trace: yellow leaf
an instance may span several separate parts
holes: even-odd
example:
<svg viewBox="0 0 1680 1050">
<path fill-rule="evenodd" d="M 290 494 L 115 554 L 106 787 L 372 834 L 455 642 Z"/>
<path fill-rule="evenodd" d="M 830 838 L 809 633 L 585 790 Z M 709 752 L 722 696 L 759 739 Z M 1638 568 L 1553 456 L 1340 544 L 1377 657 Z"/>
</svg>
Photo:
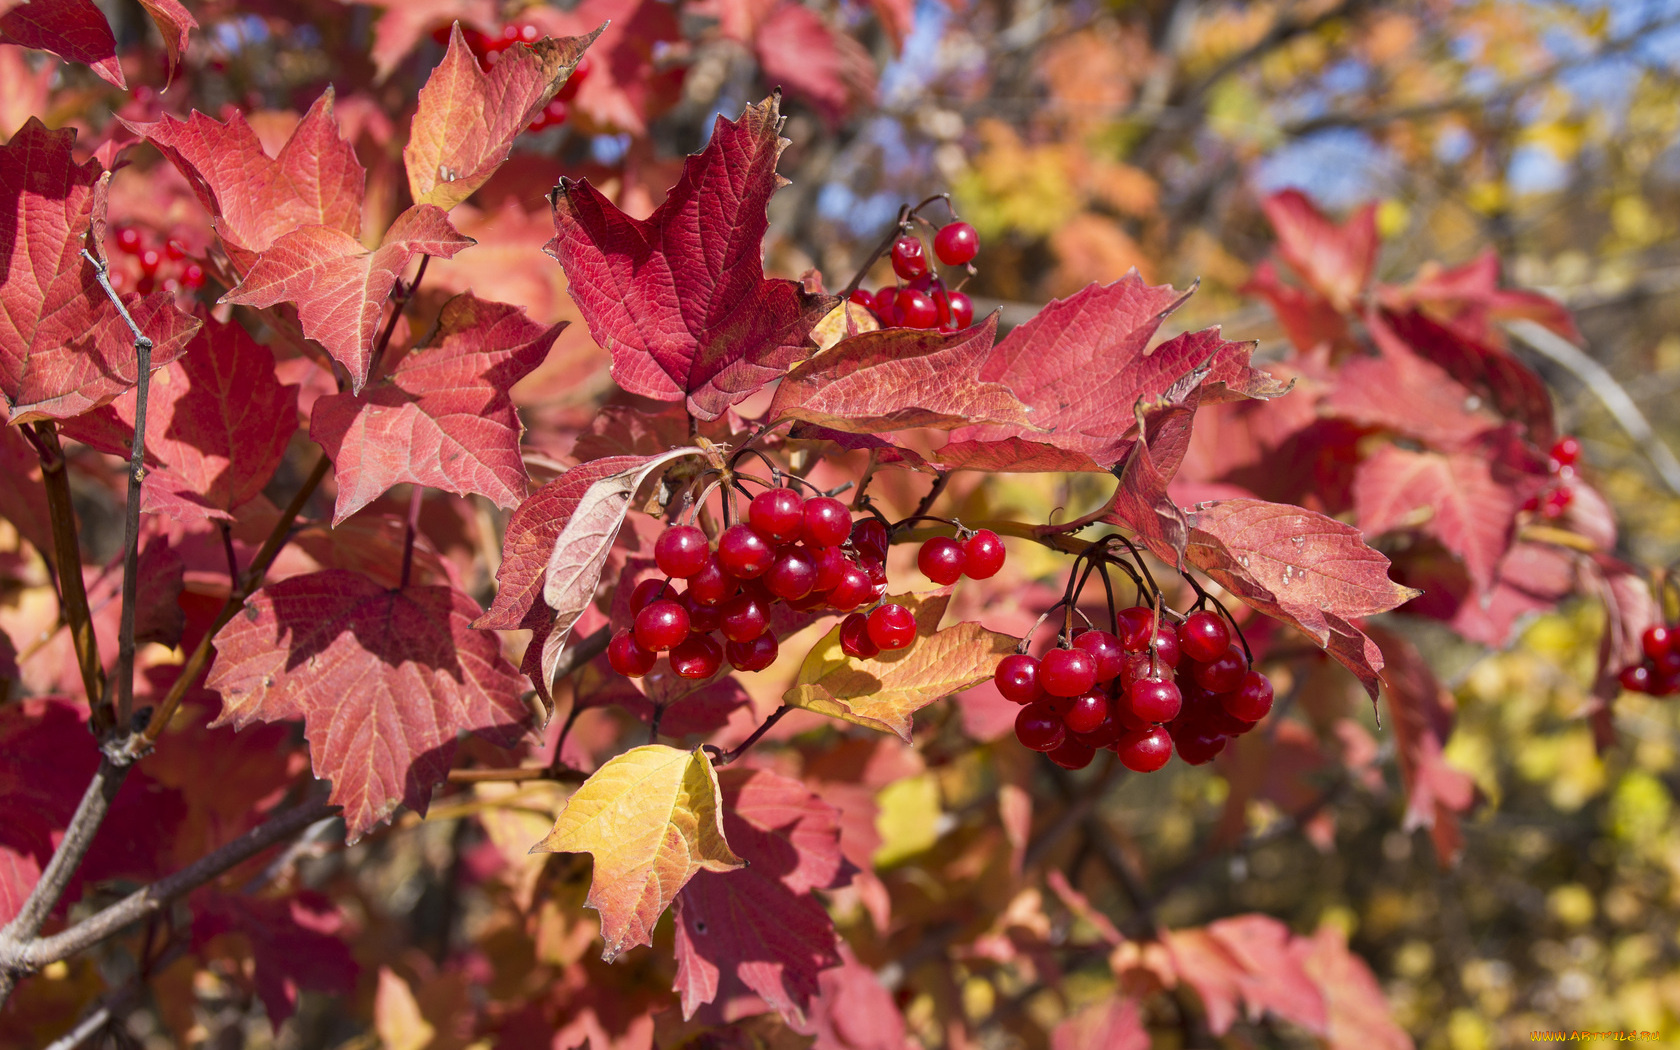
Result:
<svg viewBox="0 0 1680 1050">
<path fill-rule="evenodd" d="M 382 1046 L 390 1050 L 423 1050 L 433 1039 L 435 1028 L 423 1017 L 417 1000 L 405 981 L 388 968 L 380 967 L 374 1008 L 375 1026 Z"/>
<path fill-rule="evenodd" d="M 808 654 L 793 685 L 783 697 L 785 703 L 910 739 L 911 716 L 924 706 L 990 678 L 1002 657 L 1013 650 L 1016 639 L 984 629 L 979 623 L 964 622 L 941 631 L 936 629 L 950 598 L 945 590 L 919 595 L 906 595 L 887 599 L 910 608 L 917 622 L 917 638 L 910 646 L 865 660 L 853 659 L 841 651 L 838 626 L 825 635 Z"/>
<path fill-rule="evenodd" d="M 877 796 L 876 828 L 882 842 L 871 858 L 877 868 L 890 866 L 931 848 L 937 842 L 939 820 L 941 813 L 940 794 L 937 782 L 932 774 L 924 773 L 889 783 Z"/>
<path fill-rule="evenodd" d="M 703 750 L 688 752 L 662 745 L 645 745 L 616 756 L 601 767 L 567 800 L 547 838 L 530 852 L 589 852 L 594 858 L 593 882 L 585 905 L 599 912 L 605 947 L 603 958 L 609 962 L 627 948 L 650 943 L 653 927 L 680 890 L 700 870 L 723 873 L 745 865 L 727 844 L 722 827 L 719 787 L 714 768 Z"/>
</svg>

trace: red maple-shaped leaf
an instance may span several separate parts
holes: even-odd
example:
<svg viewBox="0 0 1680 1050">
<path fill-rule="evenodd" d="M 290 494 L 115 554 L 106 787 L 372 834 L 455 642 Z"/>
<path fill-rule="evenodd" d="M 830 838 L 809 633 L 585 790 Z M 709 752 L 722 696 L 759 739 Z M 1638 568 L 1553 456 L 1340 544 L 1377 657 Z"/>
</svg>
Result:
<svg viewBox="0 0 1680 1050">
<path fill-rule="evenodd" d="M 1333 384 L 1321 406 L 1334 416 L 1365 426 L 1385 429 L 1441 449 L 1461 448 L 1504 422 L 1468 388 L 1439 365 L 1419 355 L 1384 324 L 1374 322 L 1367 326 L 1380 352 L 1351 357 L 1334 373 Z"/>
<path fill-rule="evenodd" d="M 359 393 L 368 378 L 375 336 L 387 299 L 402 272 L 416 254 L 450 257 L 475 242 L 454 229 L 443 210 L 433 205 L 416 205 L 403 212 L 391 225 L 378 248 L 368 252 L 356 237 L 328 225 L 306 226 L 282 235 L 259 257 L 238 287 L 220 301 L 266 308 L 281 302 L 295 302 L 304 334 L 317 341 L 350 373 L 352 390 Z"/>
<path fill-rule="evenodd" d="M 1307 971 L 1298 953 L 1293 950 L 1291 933 L 1282 923 L 1268 916 L 1249 914 L 1216 921 L 1203 928 L 1168 931 L 1162 939 L 1177 975 L 1195 989 L 1207 1012 L 1208 1025 L 1215 1035 L 1223 1035 L 1237 1018 L 1240 1006 L 1256 1019 L 1268 1011 L 1322 1036 L 1329 1021 L 1323 994 Z"/>
<path fill-rule="evenodd" d="M 106 175 L 95 161 L 77 165 L 72 155 L 74 130 L 50 131 L 33 116 L 0 151 L 0 388 L 9 403 L 11 423 L 70 418 L 106 403 L 138 381 L 137 362 L 132 335 L 96 281 L 96 270 L 80 254 L 84 247 L 97 248 L 97 233 L 104 225 Z M 144 333 L 153 340 L 152 366 L 166 365 L 182 353 L 198 323 L 174 308 L 172 295 L 160 290 L 147 297 L 127 296 L 123 301 Z"/>
<path fill-rule="evenodd" d="M 1414 310 L 1448 326 L 1471 341 L 1502 345 L 1502 339 L 1495 325 L 1502 320 L 1530 319 L 1577 343 L 1582 338 L 1567 307 L 1556 300 L 1537 292 L 1501 287 L 1501 262 L 1497 251 L 1490 248 L 1469 262 L 1457 267 L 1445 268 L 1430 262 L 1423 263 L 1416 277 L 1405 286 L 1378 286 L 1376 296 L 1385 309 L 1397 312 Z"/>
<path fill-rule="evenodd" d="M 1305 972 L 1319 987 L 1324 997 L 1327 1015 L 1327 1045 L 1335 1050 L 1358 1047 L 1362 1050 L 1413 1050 L 1414 1042 L 1396 1020 L 1381 986 L 1365 961 L 1350 951 L 1345 934 L 1336 926 L 1326 923 L 1311 938 L 1297 937 L 1291 949 L 1300 959 Z"/>
<path fill-rule="evenodd" d="M 980 380 L 979 367 L 994 343 L 997 322 L 995 314 L 967 330 L 950 334 L 899 328 L 861 334 L 845 340 L 790 372 L 778 387 L 766 419 L 790 418 L 844 432 L 867 433 L 920 427 L 950 429 L 980 422 L 1028 426 L 1028 412 L 1004 384 Z"/>
<path fill-rule="evenodd" d="M 224 711 L 215 725 L 303 719 L 316 776 L 332 780 L 331 802 L 343 807 L 351 841 L 388 818 L 400 802 L 424 815 L 434 785 L 444 778 L 453 758 L 458 732 L 469 730 L 504 746 L 517 740 L 529 715 L 520 700 L 520 677 L 502 656 L 495 637 L 469 629 L 479 609 L 469 597 L 445 586 L 415 586 L 395 591 L 353 571 L 328 570 L 284 580 L 260 590 L 216 636 L 217 657 L 205 684 L 222 695 Z"/>
<path fill-rule="evenodd" d="M 1428 828 L 1440 862 L 1448 866 L 1456 861 L 1464 845 L 1458 816 L 1469 809 L 1475 798 L 1475 785 L 1468 774 L 1445 763 L 1443 748 L 1452 731 L 1454 702 L 1450 692 L 1439 682 L 1421 654 L 1410 642 L 1390 632 L 1375 632 L 1386 661 L 1384 677 L 1398 745 L 1398 760 L 1407 801 L 1404 829 Z"/>
<path fill-rule="evenodd" d="M 793 96 L 807 100 L 831 128 L 836 128 L 854 108 L 873 102 L 875 95 L 875 67 L 869 53 L 857 40 L 827 23 L 819 13 L 793 0 L 781 0 L 759 24 L 752 40 L 765 82 L 783 85 Z"/>
<path fill-rule="evenodd" d="M 840 963 L 832 920 L 810 891 L 848 882 L 839 843 L 839 813 L 798 781 L 765 770 L 729 769 L 718 775 L 723 798 L 724 837 L 749 866 L 728 872 L 698 872 L 676 899 L 676 990 L 680 993 L 685 1019 L 734 985 L 751 991 L 794 1024 L 803 1021 L 809 1000 L 818 990 L 818 972 Z"/>
<path fill-rule="evenodd" d="M 339 991 L 354 986 L 359 969 L 342 935 L 346 922 L 337 904 L 324 894 L 306 890 L 287 898 L 256 898 L 246 895 L 234 897 L 210 892 L 195 894 L 191 938 L 196 950 L 206 958 L 222 955 L 216 940 L 224 934 L 241 934 L 249 946 L 250 978 L 267 1012 L 277 1023 L 293 1015 L 299 990 Z M 243 962 L 246 953 L 235 949 L 234 959 Z M 233 973 L 244 971 L 245 966 L 233 966 Z"/>
<path fill-rule="evenodd" d="M 333 460 L 338 487 L 333 524 L 339 524 L 394 485 L 408 482 L 464 495 L 478 492 L 502 507 L 516 506 L 526 495 L 527 477 L 519 447 L 522 426 L 507 391 L 541 362 L 565 324 L 546 326 L 528 320 L 522 308 L 481 300 L 468 293 L 453 298 L 442 308 L 433 345 L 410 352 L 390 374 L 357 394 L 342 393 L 318 398 L 312 412 L 310 433 Z"/>
<path fill-rule="evenodd" d="M 237 110 L 223 124 L 195 110 L 185 122 L 168 115 L 154 124 L 125 124 L 130 130 L 153 143 L 181 172 L 215 220 L 217 230 L 238 272 L 246 272 L 258 256 L 285 233 L 307 226 L 327 226 L 354 239 L 360 235 L 365 173 L 350 144 L 341 139 L 333 111 L 334 92 L 330 87 L 313 103 L 275 159 L 268 156 L 255 133 Z"/>
<path fill-rule="evenodd" d="M 1161 463 L 1151 446 L 1171 442 L 1171 431 L 1183 431 L 1187 436 L 1194 407 L 1180 404 L 1159 407 L 1147 413 L 1139 407 L 1138 438 L 1117 471 L 1119 482 L 1104 521 L 1126 527 L 1154 549 L 1182 552 L 1188 541 L 1188 518 L 1169 495 L 1168 486 L 1172 478 L 1171 465 Z"/>
<path fill-rule="evenodd" d="M 150 466 L 142 488 L 142 509 L 187 521 L 211 519 L 231 521 L 237 508 L 259 495 L 277 467 L 297 426 L 297 386 L 282 386 L 275 376 L 273 355 L 236 323 L 223 324 L 209 318 L 179 360 L 153 374 L 148 397 L 146 453 Z M 132 440 L 136 398 L 131 390 L 101 409 L 66 423 L 63 433 L 108 453 L 128 458 Z"/>
<path fill-rule="evenodd" d="M 1342 312 L 1355 305 L 1373 275 L 1380 242 L 1376 227 L 1376 207 L 1370 204 L 1363 207 L 1341 225 L 1326 217 L 1301 191 L 1289 189 L 1263 199 L 1262 206 L 1278 237 L 1278 254 L 1316 291 Z"/>
<path fill-rule="evenodd" d="M 370 0 L 367 6 L 383 9 L 373 28 L 373 44 L 370 54 L 376 65 L 375 82 L 382 83 L 433 28 L 446 27 L 456 19 L 481 30 L 493 30 L 498 20 L 498 7 L 490 0 Z"/>
<path fill-rule="evenodd" d="M 30 0 L 18 6 L 0 4 L 0 44 L 13 44 L 28 48 L 47 51 L 69 60 L 86 64 L 102 79 L 126 91 L 126 82 L 116 50 L 116 41 L 105 15 L 93 0 Z"/>
<path fill-rule="evenodd" d="M 1150 1050 L 1152 1043 L 1141 1017 L 1137 1000 L 1121 991 L 1111 997 L 1094 1003 L 1058 1024 L 1051 1034 L 1050 1050 Z"/>
<path fill-rule="evenodd" d="M 1501 344 L 1502 335 L 1487 326 L 1468 323 L 1444 323 L 1417 309 L 1401 312 L 1385 310 L 1369 315 L 1367 321 L 1380 345 L 1391 339 L 1403 344 L 1413 353 L 1439 367 L 1504 418 L 1524 425 L 1530 440 L 1543 447 L 1554 439 L 1554 417 L 1551 396 L 1542 378 Z"/>
<path fill-rule="evenodd" d="M 585 37 L 543 38 L 528 46 L 520 43 L 500 53 L 498 62 L 486 74 L 466 44 L 458 23 L 454 24 L 445 56 L 421 89 L 404 156 L 410 192 L 415 203 L 435 205 L 447 210 L 464 200 L 484 184 L 507 157 L 516 136 L 526 128 L 569 77 L 601 29 Z"/>
<path fill-rule="evenodd" d="M 937 457 L 946 467 L 1006 471 L 1106 471 L 1130 450 L 1135 404 L 1141 399 L 1157 399 L 1191 372 L 1205 368 L 1201 403 L 1212 403 L 1244 397 L 1268 397 L 1284 392 L 1270 377 L 1247 366 L 1254 345 L 1225 342 L 1215 329 L 1178 336 L 1151 350 L 1149 344 L 1163 319 L 1189 296 L 1166 286 L 1147 286 L 1135 272 L 1108 286 L 1091 285 L 1065 300 L 1054 301 L 996 345 L 979 371 L 981 381 L 1003 383 L 1029 408 L 1031 425 L 976 425 L 955 430 Z"/>
<path fill-rule="evenodd" d="M 907 1044 L 906 1023 L 891 992 L 881 982 L 874 969 L 858 961 L 843 940 L 839 947 L 841 965 L 823 970 L 818 978 L 819 994 L 811 1001 L 805 1023 L 790 1025 L 799 1033 L 817 1037 L 814 1046 L 836 1050 L 905 1050 Z"/>
<path fill-rule="evenodd" d="M 1190 520 L 1190 535 L 1183 559 L 1255 609 L 1303 631 L 1359 678 L 1375 701 L 1383 659 L 1379 648 L 1351 621 L 1395 608 L 1418 593 L 1389 579 L 1389 560 L 1364 542 L 1358 529 L 1301 507 L 1250 499 L 1230 499 L 1199 505 Z M 1155 549 L 1155 553 L 1172 563 L 1174 551 Z"/>
<path fill-rule="evenodd" d="M 165 46 L 168 60 L 166 83 L 173 80 L 181 58 L 188 46 L 190 31 L 198 27 L 197 21 L 179 0 L 138 0 L 151 18 Z"/>
<path fill-rule="evenodd" d="M 588 182 L 563 181 L 554 196 L 555 237 L 547 248 L 567 272 L 570 292 L 597 343 L 612 351 L 612 376 L 625 390 L 664 401 L 686 401 L 692 414 L 707 421 L 753 393 L 817 348 L 809 333 L 836 300 L 830 296 L 809 294 L 794 280 L 763 278 L 762 243 L 768 222 L 765 206 L 781 180 L 774 170 L 781 151 L 779 100 L 773 97 L 747 109 L 738 122 L 719 118 L 705 150 L 687 159 L 680 180 L 648 220 L 635 220 L 618 209 Z"/>
</svg>

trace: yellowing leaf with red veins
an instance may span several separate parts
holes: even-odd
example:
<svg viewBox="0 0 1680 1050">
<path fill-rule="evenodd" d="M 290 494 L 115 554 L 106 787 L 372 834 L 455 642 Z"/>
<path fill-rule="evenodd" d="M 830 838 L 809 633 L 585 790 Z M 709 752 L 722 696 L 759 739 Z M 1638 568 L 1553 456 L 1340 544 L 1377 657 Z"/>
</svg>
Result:
<svg viewBox="0 0 1680 1050">
<path fill-rule="evenodd" d="M 929 704 L 991 678 L 999 661 L 1015 648 L 1016 639 L 990 631 L 971 621 L 936 630 L 950 598 L 948 590 L 888 598 L 910 609 L 916 619 L 917 637 L 908 647 L 860 660 L 848 656 L 841 650 L 839 625 L 822 638 L 810 652 L 800 669 L 795 685 L 785 693 L 783 702 L 877 730 L 893 733 L 909 742 L 912 714 Z"/>
<path fill-rule="evenodd" d="M 997 322 L 995 314 L 967 330 L 950 334 L 899 328 L 857 335 L 795 368 L 780 384 L 767 419 L 792 418 L 846 432 L 865 433 L 924 427 L 952 429 L 982 422 L 1029 425 L 1027 409 L 1003 383 L 981 381 L 978 368 L 993 346 Z"/>
<path fill-rule="evenodd" d="M 599 911 L 605 946 L 603 958 L 610 962 L 627 948 L 651 943 L 651 933 L 660 916 L 697 871 L 726 872 L 745 865 L 724 839 L 719 781 L 708 756 L 698 748 L 691 753 L 662 745 L 647 745 L 617 755 L 596 771 L 568 800 L 547 838 L 532 848 L 532 852 L 588 852 L 594 857 L 593 881 L 586 906 Z"/>
<path fill-rule="evenodd" d="M 403 153 L 413 201 L 450 209 L 481 187 L 507 158 L 515 137 L 527 127 L 565 82 L 602 28 L 584 37 L 546 38 L 529 45 L 517 44 L 501 53 L 499 62 L 486 74 L 466 45 L 458 22 L 452 29 L 447 52 L 420 92 L 410 140 Z"/>
</svg>

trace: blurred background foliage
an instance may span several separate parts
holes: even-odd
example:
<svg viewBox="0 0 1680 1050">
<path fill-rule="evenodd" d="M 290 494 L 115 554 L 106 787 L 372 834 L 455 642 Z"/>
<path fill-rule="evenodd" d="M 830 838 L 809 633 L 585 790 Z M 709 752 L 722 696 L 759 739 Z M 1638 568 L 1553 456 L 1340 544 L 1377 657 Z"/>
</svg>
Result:
<svg viewBox="0 0 1680 1050">
<path fill-rule="evenodd" d="M 487 29 L 542 8 L 568 18 L 641 18 L 643 77 L 667 80 L 618 114 L 584 94 L 566 125 L 524 137 L 509 175 L 464 207 L 460 225 L 499 255 L 473 257 L 479 293 L 531 305 L 534 316 L 574 317 L 556 267 L 540 253 L 544 190 L 557 172 L 589 173 L 630 210 L 649 211 L 717 113 L 733 114 L 778 82 L 789 88 L 787 188 L 772 201 L 771 268 L 793 276 L 813 266 L 839 288 L 885 234 L 900 203 L 948 189 L 985 244 L 973 295 L 1017 323 L 1048 299 L 1138 268 L 1150 281 L 1202 287 L 1172 324 L 1261 339 L 1261 359 L 1283 339 L 1268 310 L 1242 290 L 1272 241 L 1257 201 L 1268 191 L 1299 186 L 1331 212 L 1378 200 L 1385 280 L 1497 249 L 1513 282 L 1547 291 L 1574 310 L 1588 350 L 1675 447 L 1680 439 L 1680 2 L 1540 0 L 1107 0 L 885 0 L 812 3 L 851 64 L 823 81 L 789 82 L 786 60 L 734 26 L 744 17 L 730 1 L 535 5 L 428 0 L 425 30 L 457 16 Z M 1373 967 L 1401 1023 L 1424 1047 L 1469 1050 L 1527 1042 L 1530 1029 L 1647 1029 L 1680 1036 L 1680 723 L 1672 703 L 1624 695 L 1617 708 L 1618 745 L 1601 754 L 1581 716 L 1601 617 L 1577 605 L 1534 620 L 1505 651 L 1484 653 L 1435 630 L 1414 637 L 1460 701 L 1447 759 L 1472 774 L 1483 798 L 1467 822 L 1463 860 L 1442 868 L 1424 833 L 1400 830 L 1404 800 L 1393 779 L 1308 774 L 1304 807 L 1251 799 L 1230 824 L 1226 775 L 1211 765 L 1116 781 L 1058 780 L 1069 793 L 1090 792 L 1100 828 L 1063 866 L 1126 931 L 1141 898 L 1173 927 L 1259 909 L 1304 932 L 1331 923 Z M 400 179 L 401 107 L 441 52 L 425 37 L 380 80 L 369 56 L 380 20 L 403 3 L 290 2 L 191 5 L 206 30 L 172 92 L 121 96 L 79 67 L 0 47 L 0 134 L 11 134 L 31 112 L 99 132 L 112 117 L 235 104 L 276 115 L 258 131 L 274 135 L 330 81 L 370 174 L 370 211 L 385 180 Z M 980 1047 L 1023 1045 L 1026 1018 L 1047 1025 L 1112 987 L 1099 953 L 1055 990 L 977 957 L 916 980 L 944 949 L 938 928 L 897 956 L 910 1030 L 935 1045 L 972 1030 Z M 896 899 L 937 894 L 942 869 L 928 848 L 996 822 L 993 795 L 1021 754 L 944 750 L 956 719 L 920 727 L 928 766 L 882 792 L 878 864 Z M 1680 502 L 1653 471 L 1646 454 L 1575 372 L 1530 354 L 1556 394 L 1562 430 L 1583 437 L 1587 476 L 1615 502 L 1625 556 L 1652 566 L 1680 557 Z M 410 826 L 348 856 L 370 915 L 424 914 L 453 874 L 446 834 Z M 534 439 L 565 455 L 565 429 L 601 395 L 575 377 L 601 360 L 579 324 L 555 354 L 571 381 L 534 387 L 525 404 Z M 985 497 L 991 511 L 1077 503 L 1055 478 L 1006 478 Z M 137 3 L 105 3 L 121 40 L 146 46 L 147 23 Z M 285 1040 L 333 1045 L 344 1030 L 306 1009 Z M 580 959 L 572 914 L 551 916 L 546 951 Z M 1240 1025 L 1230 1045 L 1298 1045 L 1299 1032 Z M 1081 872 L 1139 863 L 1142 898 Z M 1076 941 L 1090 932 L 1064 917 L 1044 935 Z M 1361 714 L 1381 757 L 1392 757 L 1392 737 Z M 867 942 L 868 923 L 858 918 L 846 935 Z M 425 828 L 451 826 L 446 805 Z M 555 884 L 581 892 L 569 868 Z M 1042 559 L 1047 581 L 1065 568 Z"/>
</svg>

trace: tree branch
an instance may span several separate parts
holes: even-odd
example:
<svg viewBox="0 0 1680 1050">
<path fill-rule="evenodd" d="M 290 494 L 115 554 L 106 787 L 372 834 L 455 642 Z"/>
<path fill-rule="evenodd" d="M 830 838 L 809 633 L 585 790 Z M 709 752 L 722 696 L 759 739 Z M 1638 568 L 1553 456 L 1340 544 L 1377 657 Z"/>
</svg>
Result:
<svg viewBox="0 0 1680 1050">
<path fill-rule="evenodd" d="M 114 935 L 130 925 L 162 910 L 168 903 L 215 878 L 253 856 L 299 832 L 335 811 L 322 798 L 315 798 L 274 817 L 172 875 L 135 892 L 114 905 L 52 937 L 26 940 L 15 936 L 0 936 L 0 981 L 15 982 L 16 977 L 67 958 Z"/>
<path fill-rule="evenodd" d="M 107 731 L 111 722 L 109 709 L 101 711 L 99 700 L 104 694 L 105 680 L 84 585 L 77 524 L 70 493 L 66 460 L 53 421 L 40 421 L 22 429 L 36 448 L 41 462 L 54 543 L 53 560 L 58 583 L 61 618 L 70 631 L 74 650 L 87 698 L 94 715 L 95 732 Z"/>
</svg>

